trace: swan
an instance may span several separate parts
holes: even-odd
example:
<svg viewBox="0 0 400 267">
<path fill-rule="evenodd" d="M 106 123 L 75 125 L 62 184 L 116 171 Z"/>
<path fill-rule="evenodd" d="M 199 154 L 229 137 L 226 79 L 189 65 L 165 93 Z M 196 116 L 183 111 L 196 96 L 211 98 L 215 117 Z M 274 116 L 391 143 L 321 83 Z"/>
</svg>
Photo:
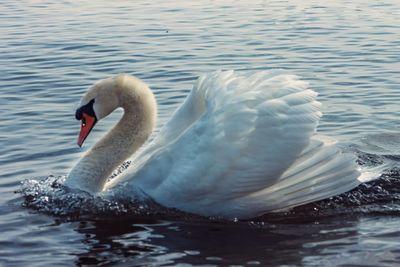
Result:
<svg viewBox="0 0 400 267">
<path fill-rule="evenodd" d="M 77 144 L 81 146 L 97 122 L 118 108 L 125 110 L 118 123 L 82 157 L 70 172 L 65 181 L 67 187 L 88 192 L 95 195 L 121 188 L 130 194 L 154 201 L 163 206 L 205 216 L 244 219 L 255 217 L 269 212 L 280 211 L 333 196 L 351 190 L 359 184 L 363 175 L 357 166 L 353 155 L 341 151 L 336 145 L 334 139 L 317 134 L 316 129 L 321 115 L 320 104 L 316 99 L 317 93 L 308 88 L 308 83 L 293 75 L 283 74 L 276 71 L 261 71 L 253 73 L 243 73 L 232 71 L 216 71 L 199 77 L 185 100 L 152 140 L 148 140 L 156 125 L 157 109 L 155 97 L 147 85 L 138 78 L 125 74 L 120 74 L 97 82 L 84 95 L 76 112 L 76 119 L 82 122 Z M 125 172 L 113 179 L 107 179 L 118 166 L 132 155 L 132 164 Z"/>
</svg>

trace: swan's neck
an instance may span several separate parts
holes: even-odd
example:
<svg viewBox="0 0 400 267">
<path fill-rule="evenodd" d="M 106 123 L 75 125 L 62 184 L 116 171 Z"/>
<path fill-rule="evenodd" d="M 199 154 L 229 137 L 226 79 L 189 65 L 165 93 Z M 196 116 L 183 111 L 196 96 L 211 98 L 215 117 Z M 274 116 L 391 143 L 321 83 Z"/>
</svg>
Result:
<svg viewBox="0 0 400 267">
<path fill-rule="evenodd" d="M 66 181 L 66 185 L 70 187 L 77 188 L 93 193 L 102 191 L 107 180 L 115 169 L 136 151 L 147 140 L 154 128 L 156 117 L 156 103 L 153 95 L 150 90 L 146 86 L 133 91 L 128 88 L 118 88 L 119 107 L 124 108 L 124 114 L 118 123 L 100 140 L 81 159 L 71 171 Z"/>
</svg>

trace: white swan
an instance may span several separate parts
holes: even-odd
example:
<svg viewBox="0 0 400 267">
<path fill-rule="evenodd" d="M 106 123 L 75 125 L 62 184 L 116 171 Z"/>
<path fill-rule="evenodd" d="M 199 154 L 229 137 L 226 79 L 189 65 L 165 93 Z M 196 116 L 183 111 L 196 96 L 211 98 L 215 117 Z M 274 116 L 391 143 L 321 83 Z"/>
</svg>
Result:
<svg viewBox="0 0 400 267">
<path fill-rule="evenodd" d="M 307 88 L 308 84 L 295 76 L 269 72 L 260 72 L 252 74 L 240 74 L 230 71 L 213 73 L 199 77 L 191 92 L 182 105 L 151 142 L 134 155 L 130 169 L 115 179 L 107 181 L 113 170 L 142 146 L 151 134 L 156 122 L 156 101 L 150 89 L 139 79 L 123 74 L 97 82 L 83 97 L 75 116 L 82 122 L 78 144 L 81 145 L 97 121 L 105 117 L 120 106 L 124 109 L 124 114 L 118 124 L 90 150 L 86 154 L 71 171 L 65 182 L 67 186 L 87 191 L 94 194 L 120 186 L 135 193 L 140 192 L 162 205 L 201 215 L 243 219 L 257 216 L 267 212 L 285 209 L 326 198 L 350 190 L 359 184 L 361 175 L 352 156 L 341 152 L 331 139 L 314 134 L 321 115 L 320 103 L 315 100 L 317 93 Z"/>
</svg>

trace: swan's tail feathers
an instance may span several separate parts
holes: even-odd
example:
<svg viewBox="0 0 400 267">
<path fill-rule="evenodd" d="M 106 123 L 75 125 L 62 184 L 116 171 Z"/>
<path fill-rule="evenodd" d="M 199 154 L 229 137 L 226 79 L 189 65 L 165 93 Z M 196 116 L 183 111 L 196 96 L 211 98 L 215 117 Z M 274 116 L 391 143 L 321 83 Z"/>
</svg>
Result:
<svg viewBox="0 0 400 267">
<path fill-rule="evenodd" d="M 321 136 L 313 136 L 309 145 L 292 165 L 281 177 L 277 183 L 270 187 L 252 194 L 253 200 L 259 200 L 263 199 L 264 203 L 258 203 L 260 208 L 260 214 L 270 211 L 277 211 L 286 210 L 301 205 L 328 198 L 348 191 L 354 188 L 360 184 L 358 178 L 362 175 L 357 167 L 355 156 L 349 153 L 344 153 L 335 145 L 335 141 L 327 137 Z M 260 206 L 264 204 L 264 209 Z"/>
</svg>

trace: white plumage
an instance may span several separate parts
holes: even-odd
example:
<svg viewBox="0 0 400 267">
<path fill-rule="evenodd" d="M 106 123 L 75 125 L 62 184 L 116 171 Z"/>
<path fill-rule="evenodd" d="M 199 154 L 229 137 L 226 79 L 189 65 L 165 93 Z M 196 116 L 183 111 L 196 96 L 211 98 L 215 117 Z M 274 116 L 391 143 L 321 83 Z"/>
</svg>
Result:
<svg viewBox="0 0 400 267">
<path fill-rule="evenodd" d="M 201 215 L 231 218 L 250 218 L 267 212 L 285 209 L 325 198 L 348 191 L 359 184 L 357 178 L 361 175 L 356 166 L 353 156 L 341 152 L 330 138 L 314 135 L 321 115 L 320 103 L 316 101 L 317 93 L 307 88 L 308 84 L 295 76 L 281 74 L 277 72 L 263 72 L 239 74 L 233 71 L 219 71 L 200 77 L 185 101 L 164 126 L 152 142 L 134 155 L 132 167 L 125 173 L 105 185 L 104 189 L 111 190 L 115 187 L 122 187 L 127 194 L 140 191 L 162 205 Z M 135 80 L 128 84 L 129 76 L 124 76 L 127 90 L 135 90 Z M 69 183 L 73 187 L 83 187 L 74 183 Z M 134 135 L 131 130 L 126 136 Z M 118 150 L 117 146 L 108 149 Z"/>
</svg>

